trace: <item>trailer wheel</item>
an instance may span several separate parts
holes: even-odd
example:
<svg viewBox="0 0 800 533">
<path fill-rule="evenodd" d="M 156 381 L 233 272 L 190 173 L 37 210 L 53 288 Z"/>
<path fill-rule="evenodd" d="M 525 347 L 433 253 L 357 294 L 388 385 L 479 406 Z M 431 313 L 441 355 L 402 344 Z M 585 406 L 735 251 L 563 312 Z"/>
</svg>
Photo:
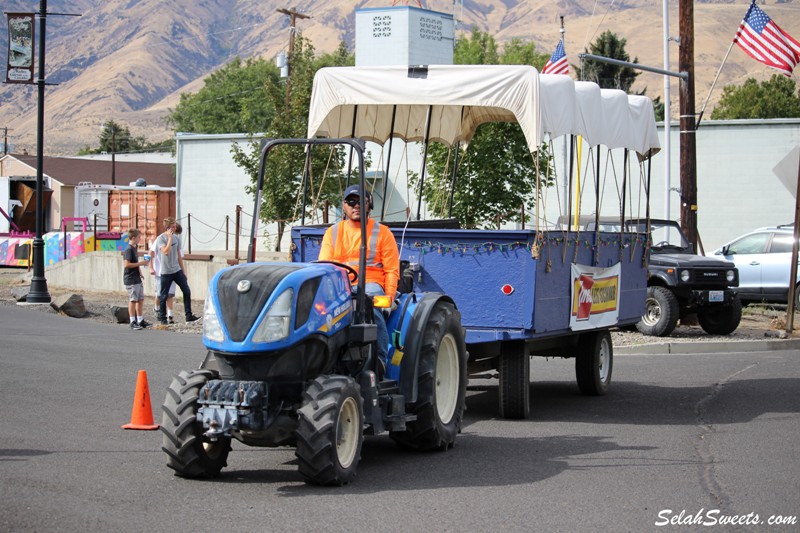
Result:
<svg viewBox="0 0 800 533">
<path fill-rule="evenodd" d="M 202 424 L 196 420 L 199 392 L 208 381 L 216 377 L 216 373 L 209 370 L 180 371 L 174 378 L 167 391 L 166 398 L 162 407 L 163 413 L 161 427 L 163 434 L 162 450 L 170 457 L 166 465 L 175 471 L 175 475 L 188 478 L 212 478 L 218 476 L 222 468 L 227 465 L 227 459 L 231 446 L 230 438 L 220 438 L 215 441 L 209 441 L 204 437 Z"/>
<path fill-rule="evenodd" d="M 467 375 L 467 356 L 463 332 L 460 321 L 460 314 L 451 303 L 442 301 L 436 303 L 424 328 L 420 353 L 417 402 L 406 406 L 407 413 L 417 415 L 417 420 L 406 423 L 406 430 L 390 432 L 390 437 L 400 445 L 422 451 L 435 450 L 445 450 L 453 446 L 456 436 L 460 431 L 465 402 Z"/>
<path fill-rule="evenodd" d="M 335 485 L 340 486 L 350 482 L 355 478 L 363 440 L 363 427 L 364 423 L 363 402 L 358 384 L 349 376 L 318 376 L 309 386 L 303 394 L 303 405 L 298 411 L 297 447 L 295 453 L 299 460 L 299 471 L 307 482 L 320 485 Z"/>
<path fill-rule="evenodd" d="M 582 394 L 598 396 L 606 394 L 610 385 L 613 367 L 613 346 L 610 334 L 607 330 L 582 335 L 578 343 L 578 352 L 576 356 L 575 369 L 578 386 Z"/>
<path fill-rule="evenodd" d="M 678 301 L 676 297 L 668 288 L 656 287 L 647 287 L 647 295 L 645 303 L 645 311 L 641 319 L 636 326 L 639 331 L 645 335 L 658 336 L 668 336 L 673 332 L 678 323 L 680 310 Z"/>
<path fill-rule="evenodd" d="M 741 320 L 742 310 L 742 305 L 738 297 L 734 299 L 731 305 L 712 305 L 704 307 L 698 310 L 698 321 L 702 329 L 709 334 L 724 335 L 728 335 L 737 329 Z"/>
<path fill-rule="evenodd" d="M 524 419 L 529 416 L 530 408 L 530 358 L 525 349 L 524 341 L 503 342 L 498 364 L 499 376 L 499 409 L 501 417 L 507 419 Z"/>
</svg>

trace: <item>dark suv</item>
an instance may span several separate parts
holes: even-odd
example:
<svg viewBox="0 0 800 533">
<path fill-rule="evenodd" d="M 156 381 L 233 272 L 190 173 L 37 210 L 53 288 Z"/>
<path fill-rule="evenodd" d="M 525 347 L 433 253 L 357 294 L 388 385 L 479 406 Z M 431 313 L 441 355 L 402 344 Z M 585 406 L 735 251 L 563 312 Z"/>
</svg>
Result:
<svg viewBox="0 0 800 533">
<path fill-rule="evenodd" d="M 645 312 L 636 327 L 643 334 L 659 336 L 670 335 L 681 318 L 696 313 L 700 327 L 709 334 L 727 335 L 736 330 L 741 319 L 742 305 L 733 288 L 738 287 L 738 271 L 733 263 L 718 257 L 706 257 L 695 254 L 678 224 L 674 221 L 650 219 L 651 243 L 648 270 L 648 285 Z M 647 228 L 646 220 L 631 220 L 626 222 L 626 230 L 646 234 Z"/>
</svg>

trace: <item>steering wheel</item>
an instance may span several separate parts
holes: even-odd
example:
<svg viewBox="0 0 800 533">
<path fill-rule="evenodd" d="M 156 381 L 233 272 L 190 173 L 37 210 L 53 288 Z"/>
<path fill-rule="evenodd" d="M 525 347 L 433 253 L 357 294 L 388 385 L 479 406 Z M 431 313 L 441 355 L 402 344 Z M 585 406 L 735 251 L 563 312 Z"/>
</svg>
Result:
<svg viewBox="0 0 800 533">
<path fill-rule="evenodd" d="M 670 242 L 665 240 L 657 243 L 652 246 L 656 247 L 669 246 L 670 244 Z"/>
<path fill-rule="evenodd" d="M 348 272 L 348 276 L 350 280 L 351 284 L 355 284 L 358 279 L 358 273 L 355 269 L 348 265 L 336 261 L 328 260 L 316 260 L 312 263 L 325 263 L 334 265 L 340 267 L 344 269 Z"/>
</svg>

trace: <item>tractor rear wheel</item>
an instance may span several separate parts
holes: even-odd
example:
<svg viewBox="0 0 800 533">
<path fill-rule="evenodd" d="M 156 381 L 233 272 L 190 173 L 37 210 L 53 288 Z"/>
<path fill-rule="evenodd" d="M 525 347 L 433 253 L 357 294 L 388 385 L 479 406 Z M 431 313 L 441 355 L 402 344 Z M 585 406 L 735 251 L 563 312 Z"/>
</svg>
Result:
<svg viewBox="0 0 800 533">
<path fill-rule="evenodd" d="M 406 430 L 391 432 L 390 437 L 402 446 L 424 451 L 431 450 L 445 450 L 453 446 L 456 436 L 460 431 L 465 402 L 467 375 L 467 355 L 459 313 L 452 303 L 441 301 L 436 303 L 423 330 L 419 365 L 417 402 L 407 405 L 407 412 L 416 415 L 417 419 L 406 424 Z"/>
<path fill-rule="evenodd" d="M 204 438 L 202 424 L 196 420 L 198 405 L 197 401 L 200 391 L 209 380 L 217 377 L 214 372 L 207 370 L 195 370 L 193 371 L 182 371 L 174 378 L 167 391 L 166 398 L 162 407 L 163 411 L 161 429 L 164 435 L 162 449 L 170 457 L 166 465 L 175 471 L 175 475 L 188 478 L 212 478 L 218 476 L 222 468 L 227 465 L 227 458 L 231 447 L 230 438 L 220 438 L 214 442 Z"/>
<path fill-rule="evenodd" d="M 349 376 L 318 376 L 309 386 L 303 394 L 303 405 L 298 411 L 299 426 L 296 431 L 297 441 L 296 455 L 299 460 L 299 470 L 307 482 L 320 485 L 345 485 L 355 478 L 363 440 L 363 427 L 364 423 L 363 402 L 358 384 Z"/>
</svg>

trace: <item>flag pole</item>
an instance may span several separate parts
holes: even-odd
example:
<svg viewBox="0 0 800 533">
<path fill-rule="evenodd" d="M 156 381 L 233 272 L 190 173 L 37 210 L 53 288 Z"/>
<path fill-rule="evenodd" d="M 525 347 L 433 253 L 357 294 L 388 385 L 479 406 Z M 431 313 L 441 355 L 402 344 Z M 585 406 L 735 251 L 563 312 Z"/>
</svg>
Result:
<svg viewBox="0 0 800 533">
<path fill-rule="evenodd" d="M 752 1 L 731 43 L 716 75 L 700 113 L 699 113 L 695 129 L 699 128 L 700 123 L 707 105 L 710 99 L 711 94 L 716 84 L 722 69 L 728 58 L 734 44 L 736 44 L 738 39 L 739 33 L 744 26 L 744 24 L 753 8 L 756 4 L 755 0 Z"/>
<path fill-rule="evenodd" d="M 731 52 L 733 46 L 736 42 L 736 37 L 734 37 L 721 64 L 715 77 L 710 88 L 707 96 L 698 116 L 696 128 L 699 128 L 700 123 L 707 105 L 708 105 L 711 95 L 717 82 L 723 68 Z"/>
</svg>

